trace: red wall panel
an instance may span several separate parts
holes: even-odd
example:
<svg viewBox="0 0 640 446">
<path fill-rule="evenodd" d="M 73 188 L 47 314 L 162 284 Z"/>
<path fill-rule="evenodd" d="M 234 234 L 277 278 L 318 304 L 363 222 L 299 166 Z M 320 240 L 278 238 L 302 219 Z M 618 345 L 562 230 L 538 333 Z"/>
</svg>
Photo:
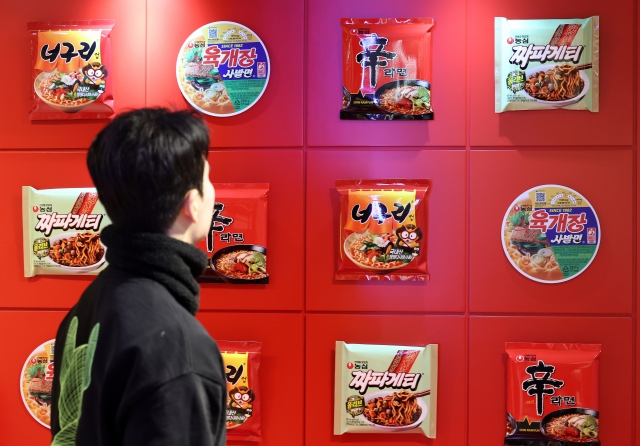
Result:
<svg viewBox="0 0 640 446">
<path fill-rule="evenodd" d="M 63 122 L 53 121 L 30 122 L 28 116 L 31 105 L 30 100 L 33 89 L 29 34 L 27 30 L 27 22 L 86 20 L 101 18 L 111 18 L 117 20 L 111 36 L 113 68 L 109 67 L 108 82 L 113 82 L 116 111 L 145 106 L 145 54 L 146 0 L 118 0 L 107 2 L 90 2 L 78 0 L 71 0 L 62 6 L 39 0 L 27 3 L 18 1 L 2 0 L 0 4 L 0 41 L 4 42 L 0 49 L 0 57 L 7 63 L 5 84 L 0 102 L 0 148 L 86 148 L 106 121 Z"/>
<path fill-rule="evenodd" d="M 632 423 L 633 394 L 626 390 L 633 379 L 633 361 L 632 318 L 584 317 L 487 317 L 471 316 L 470 321 L 469 341 L 469 446 L 501 445 L 505 434 L 506 402 L 506 354 L 504 350 L 505 342 L 580 343 L 602 344 L 600 363 L 599 411 L 601 420 L 600 436 L 602 444 L 632 445 Z"/>
<path fill-rule="evenodd" d="M 632 302 L 632 244 L 622 241 L 622 234 L 631 234 L 633 217 L 632 176 L 632 153 L 626 150 L 588 151 L 511 151 L 472 151 L 471 156 L 470 226 L 471 230 L 470 259 L 470 311 L 477 312 L 565 313 L 571 314 L 592 313 L 630 313 Z M 515 198 L 530 188 L 545 184 L 558 184 L 572 188 L 587 198 L 597 212 L 603 237 L 598 251 L 591 265 L 579 276 L 566 282 L 551 285 L 533 281 L 518 273 L 508 260 L 501 245 L 500 232 L 505 213 Z M 549 168 L 539 169 L 547 164 Z"/>
<path fill-rule="evenodd" d="M 0 364 L 0 416 L 2 428 L 0 435 L 0 444 L 8 446 L 15 446 L 27 443 L 34 445 L 48 445 L 51 440 L 50 430 L 38 423 L 30 414 L 21 399 L 20 378 L 23 365 L 33 351 L 43 343 L 55 338 L 58 326 L 66 314 L 65 312 L 29 311 L 0 311 L 0 339 L 2 343 L 2 360 Z"/>
<path fill-rule="evenodd" d="M 464 61 L 466 54 L 465 40 L 466 32 L 466 2 L 461 0 L 430 2 L 419 1 L 397 2 L 374 0 L 364 3 L 336 0 L 308 0 L 308 60 L 306 102 L 307 116 L 306 125 L 308 146 L 460 146 L 466 144 L 466 93 Z M 341 28 L 339 19 L 343 17 L 363 18 L 368 17 L 435 17 L 435 25 L 432 29 L 433 37 L 433 70 L 432 93 L 435 121 L 401 121 L 378 123 L 366 121 L 339 120 L 342 78 Z"/>
<path fill-rule="evenodd" d="M 634 38 L 633 0 L 617 0 L 614 7 L 603 7 L 603 3 L 597 0 L 587 0 L 579 2 L 554 2 L 552 7 L 538 7 L 507 0 L 469 1 L 469 16 L 474 18 L 468 22 L 469 43 L 470 123 L 470 140 L 472 146 L 532 146 L 633 145 L 633 115 L 634 111 L 633 84 L 633 62 L 631 42 Z M 493 55 L 494 35 L 494 17 L 504 17 L 512 19 L 584 18 L 600 15 L 600 109 L 599 113 L 563 110 L 520 111 L 495 114 L 494 109 L 494 59 Z"/>
<path fill-rule="evenodd" d="M 215 340 L 262 341 L 261 363 L 259 371 L 261 391 L 260 400 L 262 415 L 262 427 L 263 441 L 259 444 L 264 446 L 301 445 L 303 441 L 303 420 L 305 416 L 303 408 L 304 366 L 304 327 L 302 314 L 271 314 L 220 312 L 216 313 L 203 311 L 198 314 L 198 318 Z M 243 444 L 258 444 L 251 442 L 243 442 Z M 236 440 L 229 444 L 239 444 Z"/>
<path fill-rule="evenodd" d="M 211 146 L 216 147 L 302 147 L 303 67 L 304 3 L 300 1 L 292 2 L 277 0 L 259 5 L 255 3 L 190 0 L 179 2 L 168 0 L 148 1 L 147 17 L 148 21 L 146 59 L 147 63 L 146 84 L 147 106 L 189 106 L 179 90 L 176 80 L 175 67 L 180 48 L 189 35 L 197 29 L 213 21 L 234 21 L 248 27 L 262 39 L 269 53 L 271 73 L 268 85 L 261 99 L 251 108 L 237 116 L 226 118 L 205 117 L 211 131 Z"/>
<path fill-rule="evenodd" d="M 322 446 L 343 443 L 354 445 L 389 444 L 417 445 L 421 444 L 454 446 L 466 444 L 466 411 L 462 402 L 466 400 L 467 389 L 466 378 L 467 371 L 466 352 L 466 322 L 463 316 L 432 316 L 311 314 L 306 316 L 306 413 L 311 415 L 306 415 L 306 446 Z M 339 436 L 333 435 L 333 421 L 335 346 L 336 339 L 349 343 L 423 346 L 429 344 L 439 344 L 438 400 L 437 407 L 437 439 L 427 439 L 423 436 L 414 434 L 400 435 L 346 434 Z"/>
<path fill-rule="evenodd" d="M 464 260 L 465 240 L 465 154 L 461 151 L 312 151 L 307 154 L 307 210 L 306 291 L 307 311 L 465 311 L 465 264 Z M 428 263 L 431 276 L 430 282 L 389 282 L 335 281 L 334 277 L 338 252 L 332 248 L 339 245 L 339 200 L 335 187 L 335 179 L 365 179 L 388 178 L 431 178 L 433 183 L 428 202 Z"/>
</svg>

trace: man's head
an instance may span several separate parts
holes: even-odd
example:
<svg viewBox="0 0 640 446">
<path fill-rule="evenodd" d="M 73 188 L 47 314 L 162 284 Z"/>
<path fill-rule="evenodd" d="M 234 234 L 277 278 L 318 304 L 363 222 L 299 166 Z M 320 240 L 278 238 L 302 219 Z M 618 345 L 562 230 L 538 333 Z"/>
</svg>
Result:
<svg viewBox="0 0 640 446">
<path fill-rule="evenodd" d="M 207 160 L 209 142 L 208 129 L 201 119 L 186 111 L 171 112 L 165 109 L 154 109 L 144 108 L 119 115 L 98 134 L 89 150 L 87 160 L 88 167 L 99 196 L 114 226 L 131 231 L 165 233 L 193 244 L 205 235 L 210 225 L 213 206 L 213 187 L 209 180 L 209 168 Z"/>
</svg>

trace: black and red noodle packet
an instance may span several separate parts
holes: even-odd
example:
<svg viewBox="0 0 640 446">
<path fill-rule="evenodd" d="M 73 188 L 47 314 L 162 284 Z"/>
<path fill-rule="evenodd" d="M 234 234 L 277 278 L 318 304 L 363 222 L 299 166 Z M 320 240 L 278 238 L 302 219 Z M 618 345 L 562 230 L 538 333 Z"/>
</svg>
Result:
<svg viewBox="0 0 640 446">
<path fill-rule="evenodd" d="M 506 343 L 505 347 L 508 355 L 507 386 L 507 409 L 505 445 L 540 446 L 566 446 L 585 443 L 591 445 L 599 445 L 599 397 L 598 393 L 600 344 L 510 343 Z"/>
<path fill-rule="evenodd" d="M 343 95 L 340 119 L 397 120 L 430 120 L 434 117 L 431 99 L 432 66 L 431 53 L 431 30 L 435 21 L 431 18 L 341 18 L 342 35 Z"/>
<path fill-rule="evenodd" d="M 336 180 L 336 188 L 340 197 L 340 218 L 339 222 L 340 248 L 338 259 L 338 266 L 335 278 L 339 280 L 390 280 L 425 281 L 429 279 L 427 264 L 427 232 L 426 201 L 431 184 L 430 180 L 410 180 L 395 179 L 391 180 Z"/>
<path fill-rule="evenodd" d="M 110 33 L 114 25 L 115 20 L 92 20 L 86 21 L 35 22 L 27 23 L 31 39 L 32 73 L 32 107 L 29 114 L 30 120 L 58 120 L 101 119 L 110 118 L 114 112 L 114 101 L 112 84 L 113 74 L 111 59 Z"/>
<path fill-rule="evenodd" d="M 227 399 L 226 416 L 227 438 L 231 440 L 254 441 L 258 442 L 262 440 L 261 424 L 259 371 L 262 343 L 251 341 L 216 341 L 221 352 L 225 368 L 225 375 L 227 383 Z"/>
<path fill-rule="evenodd" d="M 209 263 L 204 274 L 197 279 L 201 282 L 219 282 L 239 284 L 266 284 L 270 281 L 267 266 L 267 196 L 269 185 L 265 183 L 214 183 L 215 200 L 210 231 L 205 239 L 196 245 L 209 255 Z"/>
</svg>

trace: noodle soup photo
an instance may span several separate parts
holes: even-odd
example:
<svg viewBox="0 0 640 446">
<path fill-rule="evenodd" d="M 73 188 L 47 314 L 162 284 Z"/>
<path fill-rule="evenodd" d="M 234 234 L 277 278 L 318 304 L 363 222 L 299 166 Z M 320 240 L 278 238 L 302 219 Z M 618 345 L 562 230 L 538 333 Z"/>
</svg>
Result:
<svg viewBox="0 0 640 446">
<path fill-rule="evenodd" d="M 220 249 L 211 259 L 211 268 L 220 275 L 225 282 L 232 283 L 268 283 L 266 247 L 254 245 L 236 245 Z"/>
<path fill-rule="evenodd" d="M 20 380 L 20 390 L 22 401 L 32 417 L 39 423 L 49 429 L 51 422 L 51 400 L 54 371 L 54 366 L 55 340 L 51 340 L 42 344 L 33 351 L 28 357 L 22 369 Z"/>
<path fill-rule="evenodd" d="M 515 199 L 506 212 L 501 229 L 501 239 L 503 248 L 508 260 L 518 272 L 532 280 L 544 283 L 560 283 L 574 278 L 580 274 L 591 264 L 598 250 L 601 234 L 599 223 L 595 211 L 584 197 L 572 189 L 557 185 L 543 185 L 529 190 Z"/>
<path fill-rule="evenodd" d="M 581 443 L 600 444 L 599 439 L 599 428 L 598 411 L 589 409 L 575 408 L 577 409 L 565 409 L 556 411 L 549 414 L 542 419 L 540 425 L 541 432 L 547 437 L 552 440 L 574 443 Z"/>
</svg>

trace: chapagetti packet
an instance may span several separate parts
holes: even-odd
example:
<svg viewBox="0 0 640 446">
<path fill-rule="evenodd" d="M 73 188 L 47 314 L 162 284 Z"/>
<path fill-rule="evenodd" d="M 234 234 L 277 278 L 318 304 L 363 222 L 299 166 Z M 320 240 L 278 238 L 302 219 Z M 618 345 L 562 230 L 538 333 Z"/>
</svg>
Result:
<svg viewBox="0 0 640 446">
<path fill-rule="evenodd" d="M 425 281 L 429 279 L 427 264 L 427 220 L 426 215 L 427 195 L 431 185 L 430 180 L 388 179 L 384 180 L 336 180 L 336 188 L 340 197 L 340 218 L 339 222 L 340 246 L 338 257 L 338 266 L 335 276 L 336 280 L 390 280 Z"/>
<path fill-rule="evenodd" d="M 341 22 L 342 28 L 342 54 L 343 78 L 341 119 L 396 120 L 432 120 L 434 116 L 431 98 L 432 68 L 431 45 L 431 30 L 434 24 L 434 18 L 342 18 Z"/>
<path fill-rule="evenodd" d="M 432 344 L 422 347 L 352 344 L 336 341 L 335 379 L 334 434 L 339 435 L 346 433 L 419 433 L 431 438 L 436 438 L 438 355 L 438 344 Z"/>
<path fill-rule="evenodd" d="M 197 279 L 201 282 L 219 282 L 239 284 L 269 284 L 267 260 L 267 195 L 270 185 L 266 183 L 214 183 L 215 200 L 211 226 L 206 239 L 196 245 L 209 255 L 209 263 L 205 272 Z"/>
<path fill-rule="evenodd" d="M 495 113 L 516 110 L 535 110 L 561 108 L 572 110 L 587 110 L 598 113 L 599 107 L 599 16 L 595 16 L 584 19 L 527 20 L 511 20 L 501 17 L 495 17 Z"/>
<path fill-rule="evenodd" d="M 114 101 L 112 84 L 113 72 L 111 61 L 110 33 L 114 25 L 115 20 L 92 20 L 88 21 L 36 22 L 28 23 L 28 28 L 31 38 L 32 68 L 32 107 L 28 117 L 32 120 L 52 120 L 103 119 L 111 117 L 114 112 Z"/>
<path fill-rule="evenodd" d="M 106 247 L 101 243 L 100 230 L 111 222 L 99 200 L 95 188 L 58 189 L 38 190 L 28 186 L 22 186 L 22 197 L 24 270 L 25 278 L 41 274 L 98 274 L 106 265 L 105 259 Z"/>
<path fill-rule="evenodd" d="M 598 344 L 520 343 L 506 342 L 505 348 L 508 355 L 507 386 L 507 410 L 505 446 L 517 445 L 522 446 L 567 446 L 579 444 L 599 445 L 599 356 L 602 346 Z"/>
<path fill-rule="evenodd" d="M 262 440 L 261 431 L 260 393 L 259 374 L 260 358 L 262 343 L 251 341 L 217 341 L 224 362 L 227 385 L 227 399 L 226 416 L 227 438 L 231 440 L 254 441 L 258 442 Z"/>
</svg>

